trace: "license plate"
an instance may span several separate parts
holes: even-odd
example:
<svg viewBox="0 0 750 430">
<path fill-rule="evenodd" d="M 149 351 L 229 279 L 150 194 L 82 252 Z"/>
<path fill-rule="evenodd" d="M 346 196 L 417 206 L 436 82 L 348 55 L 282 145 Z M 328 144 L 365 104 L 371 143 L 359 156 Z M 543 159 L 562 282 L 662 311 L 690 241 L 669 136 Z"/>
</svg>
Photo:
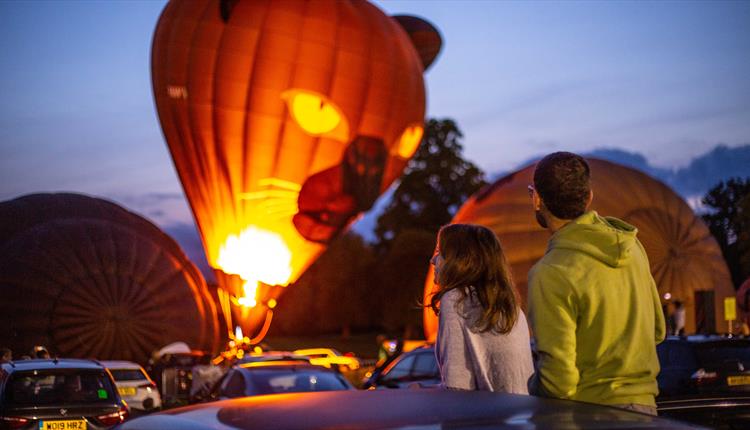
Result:
<svg viewBox="0 0 750 430">
<path fill-rule="evenodd" d="M 750 385 L 750 375 L 746 375 L 742 376 L 731 376 L 727 377 L 727 383 L 729 386 L 746 385 Z"/>
<path fill-rule="evenodd" d="M 39 430 L 83 430 L 87 429 L 87 421 L 80 419 L 82 420 L 71 420 L 39 421 Z"/>
<path fill-rule="evenodd" d="M 136 388 L 134 387 L 121 387 L 117 389 L 121 396 L 134 396 L 136 393 Z"/>
</svg>

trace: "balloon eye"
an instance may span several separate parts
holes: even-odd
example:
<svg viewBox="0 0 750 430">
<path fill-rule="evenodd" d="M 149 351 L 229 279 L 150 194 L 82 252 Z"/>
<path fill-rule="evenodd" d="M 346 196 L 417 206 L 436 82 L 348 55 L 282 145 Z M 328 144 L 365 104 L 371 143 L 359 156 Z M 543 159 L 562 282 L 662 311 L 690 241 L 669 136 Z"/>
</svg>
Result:
<svg viewBox="0 0 750 430">
<path fill-rule="evenodd" d="M 402 158 L 407 159 L 413 155 L 420 143 L 423 135 L 423 126 L 415 124 L 407 127 L 399 138 L 399 140 L 392 151 L 396 155 Z"/>
<path fill-rule="evenodd" d="M 299 126 L 308 133 L 312 135 L 320 135 L 328 133 L 336 129 L 342 122 L 342 116 L 339 111 L 332 103 L 317 95 L 309 93 L 296 91 L 292 92 L 287 91 L 281 96 L 286 99 L 292 116 Z"/>
</svg>

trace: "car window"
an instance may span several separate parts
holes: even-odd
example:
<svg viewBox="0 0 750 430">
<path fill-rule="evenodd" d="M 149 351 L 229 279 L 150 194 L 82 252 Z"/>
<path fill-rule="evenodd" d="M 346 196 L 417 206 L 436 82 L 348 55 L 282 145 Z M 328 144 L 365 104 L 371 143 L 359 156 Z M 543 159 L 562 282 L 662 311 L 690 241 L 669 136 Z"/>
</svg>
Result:
<svg viewBox="0 0 750 430">
<path fill-rule="evenodd" d="M 429 377 L 437 375 L 439 373 L 436 359 L 434 354 L 430 352 L 426 352 L 417 354 L 414 363 L 413 368 L 411 373 L 413 377 L 418 378 Z"/>
<path fill-rule="evenodd" d="M 323 372 L 312 370 L 286 369 L 277 370 L 261 369 L 247 369 L 246 373 L 248 380 L 248 393 L 255 395 L 282 393 L 343 390 L 349 389 L 349 385 L 337 374 L 333 372 Z"/>
<path fill-rule="evenodd" d="M 405 354 L 402 359 L 397 359 L 389 368 L 384 371 L 381 380 L 386 381 L 393 381 L 401 379 L 407 377 L 410 373 L 415 360 L 415 354 Z"/>
<path fill-rule="evenodd" d="M 689 344 L 681 342 L 666 342 L 657 346 L 657 350 L 661 368 L 698 369 L 698 364 L 692 348 Z"/>
<path fill-rule="evenodd" d="M 102 371 L 59 369 L 43 370 L 16 372 L 11 375 L 5 387 L 3 402 L 10 405 L 24 406 L 69 405 L 85 403 L 111 403 L 117 400 L 110 379 L 106 373 Z"/>
<path fill-rule="evenodd" d="M 110 372 L 115 380 L 116 381 L 132 381 L 147 380 L 148 378 L 142 369 L 110 369 Z"/>
<path fill-rule="evenodd" d="M 232 370 L 227 376 L 221 386 L 220 392 L 222 396 L 229 397 L 229 398 L 242 397 L 247 395 L 245 392 L 245 381 L 240 371 Z"/>
<path fill-rule="evenodd" d="M 734 370 L 738 368 L 740 363 L 744 369 L 750 368 L 750 344 L 744 343 L 731 344 L 725 343 L 723 344 L 709 344 L 696 346 L 695 351 L 698 362 L 701 367 L 719 369 L 725 368 Z"/>
</svg>

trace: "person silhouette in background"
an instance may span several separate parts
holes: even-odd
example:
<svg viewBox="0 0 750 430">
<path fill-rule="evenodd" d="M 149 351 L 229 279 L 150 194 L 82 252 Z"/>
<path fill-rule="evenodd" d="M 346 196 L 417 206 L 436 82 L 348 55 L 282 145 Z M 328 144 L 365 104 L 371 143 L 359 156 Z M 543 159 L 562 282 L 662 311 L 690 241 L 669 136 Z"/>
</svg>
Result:
<svg viewBox="0 0 750 430">
<path fill-rule="evenodd" d="M 51 358 L 49 353 L 45 347 L 40 345 L 36 345 L 38 346 L 34 346 L 31 352 L 31 356 L 32 358 L 41 359 L 47 359 Z"/>
<path fill-rule="evenodd" d="M 4 347 L 0 347 L 0 364 L 12 361 L 12 351 L 8 348 Z"/>
<path fill-rule="evenodd" d="M 673 332 L 672 334 L 681 336 L 685 334 L 685 319 L 686 317 L 684 304 L 678 300 L 674 300 L 674 311 L 672 315 L 673 325 Z"/>
<path fill-rule="evenodd" d="M 429 305 L 438 316 L 438 331 L 435 350 L 443 386 L 449 389 L 477 390 L 524 394 L 528 394 L 527 381 L 533 372 L 528 325 L 524 314 L 519 307 L 519 300 L 512 281 L 510 269 L 498 239 L 492 231 L 483 226 L 467 224 L 445 225 L 439 232 L 435 252 L 431 260 L 438 290 L 432 297 Z"/>
</svg>

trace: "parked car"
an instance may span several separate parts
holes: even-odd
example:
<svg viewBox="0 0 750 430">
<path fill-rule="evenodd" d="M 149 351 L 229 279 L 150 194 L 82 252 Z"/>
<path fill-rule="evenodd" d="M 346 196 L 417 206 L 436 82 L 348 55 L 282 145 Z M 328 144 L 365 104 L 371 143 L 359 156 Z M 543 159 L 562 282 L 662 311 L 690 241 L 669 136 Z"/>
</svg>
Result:
<svg viewBox="0 0 750 430">
<path fill-rule="evenodd" d="M 659 414 L 691 422 L 722 429 L 750 429 L 750 339 L 700 335 L 685 337 L 670 337 L 656 347 L 662 369 L 658 377 L 660 395 L 656 398 Z"/>
<path fill-rule="evenodd" d="M 373 371 L 363 384 L 363 388 L 367 389 L 386 388 L 406 388 L 416 385 L 423 388 L 435 387 L 441 383 L 441 379 L 436 359 L 433 345 L 425 345 L 404 353 Z"/>
<path fill-rule="evenodd" d="M 320 391 L 354 390 L 353 386 L 338 372 L 303 361 L 290 360 L 284 361 L 258 362 L 239 364 L 230 369 L 217 383 L 209 396 L 209 400 L 215 400 L 258 395 Z"/>
<path fill-rule="evenodd" d="M 188 404 L 195 390 L 193 386 L 193 370 L 202 366 L 210 366 L 211 356 L 203 351 L 193 350 L 189 352 L 171 352 L 161 355 L 158 360 L 149 367 L 148 371 L 149 375 L 156 383 L 159 389 L 163 407 L 169 407 Z"/>
<path fill-rule="evenodd" d="M 156 385 L 139 364 L 128 361 L 101 361 L 100 363 L 109 370 L 113 377 L 119 394 L 133 410 L 148 411 L 161 408 L 161 397 Z"/>
<path fill-rule="evenodd" d="M 299 349 L 292 352 L 297 355 L 309 357 L 311 363 L 329 368 L 337 368 L 341 371 L 347 371 L 360 369 L 361 364 L 359 359 L 353 356 L 345 355 L 334 349 L 330 348 L 310 348 L 306 349 Z"/>
<path fill-rule="evenodd" d="M 750 429 L 750 338 L 727 338 L 716 336 L 692 336 L 687 338 L 670 337 L 656 347 L 662 370 L 657 379 L 661 395 L 657 399 L 659 414 L 715 428 L 732 429 Z M 371 377 L 364 383 L 364 388 L 405 388 L 416 385 L 427 387 L 437 386 L 441 382 L 433 346 L 425 346 L 403 354 L 383 367 L 374 370 Z"/>
<path fill-rule="evenodd" d="M 287 361 L 291 360 L 298 361 L 311 362 L 310 357 L 304 355 L 296 354 L 295 352 L 287 351 L 280 351 L 268 350 L 270 351 L 256 352 L 246 354 L 240 359 L 236 360 L 238 364 L 245 363 L 279 361 Z"/>
<path fill-rule="evenodd" d="M 128 407 L 118 394 L 116 387 L 111 375 L 104 366 L 94 360 L 62 359 L 33 359 L 0 364 L 0 427 L 15 429 L 106 429 L 123 422 L 129 415 Z"/>
<path fill-rule="evenodd" d="M 249 397 L 209 403 L 152 414 L 126 422 L 120 428 L 124 430 L 183 429 L 199 430 L 206 429 L 358 429 L 491 429 L 661 429 L 665 430 L 697 428 L 667 419 L 600 405 L 527 396 L 475 391 L 415 390 L 338 391 Z"/>
</svg>

